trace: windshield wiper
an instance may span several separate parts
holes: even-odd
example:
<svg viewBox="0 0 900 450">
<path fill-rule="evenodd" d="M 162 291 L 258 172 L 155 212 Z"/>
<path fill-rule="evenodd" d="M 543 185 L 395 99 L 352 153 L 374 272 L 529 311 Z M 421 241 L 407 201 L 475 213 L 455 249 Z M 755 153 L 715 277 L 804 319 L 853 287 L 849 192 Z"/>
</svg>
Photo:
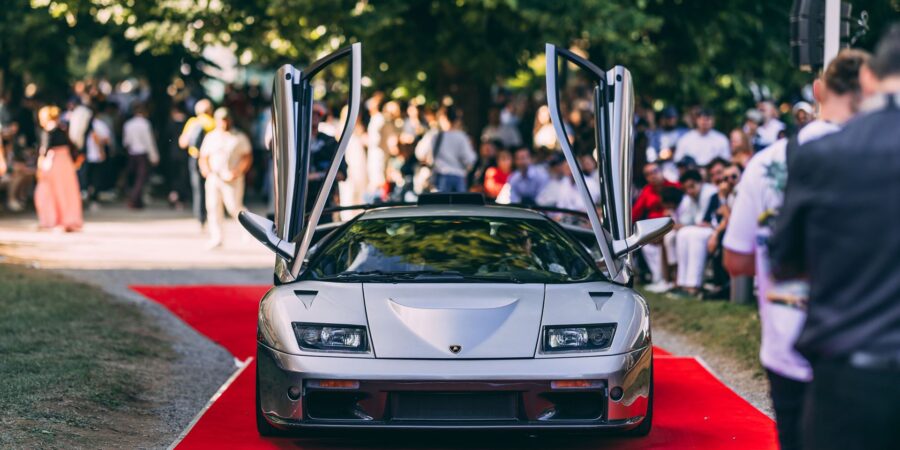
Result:
<svg viewBox="0 0 900 450">
<path fill-rule="evenodd" d="M 510 275 L 497 276 L 479 275 L 469 275 L 453 270 L 430 270 L 408 271 L 394 271 L 372 270 L 370 271 L 356 271 L 344 272 L 332 275 L 319 277 L 320 280 L 336 280 L 359 279 L 362 281 L 428 281 L 451 280 L 466 280 L 488 282 L 511 282 L 519 284 L 525 283 L 521 279 Z"/>
<path fill-rule="evenodd" d="M 348 279 L 355 278 L 359 278 L 368 280 L 373 279 L 392 278 L 395 274 L 392 272 L 387 272 L 379 270 L 373 270 L 371 271 L 352 271 L 318 277 L 318 279 L 323 280 Z"/>
</svg>

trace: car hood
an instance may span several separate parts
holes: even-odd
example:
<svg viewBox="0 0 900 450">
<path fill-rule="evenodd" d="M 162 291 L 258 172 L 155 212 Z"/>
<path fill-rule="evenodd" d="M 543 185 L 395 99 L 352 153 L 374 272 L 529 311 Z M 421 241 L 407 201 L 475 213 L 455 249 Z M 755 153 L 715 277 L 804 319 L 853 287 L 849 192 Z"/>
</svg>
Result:
<svg viewBox="0 0 900 450">
<path fill-rule="evenodd" d="M 479 359 L 488 358 L 527 358 L 534 357 L 538 342 L 544 299 L 544 284 L 430 283 L 393 284 L 368 283 L 363 285 L 365 306 L 374 353 L 377 358 Z"/>
</svg>

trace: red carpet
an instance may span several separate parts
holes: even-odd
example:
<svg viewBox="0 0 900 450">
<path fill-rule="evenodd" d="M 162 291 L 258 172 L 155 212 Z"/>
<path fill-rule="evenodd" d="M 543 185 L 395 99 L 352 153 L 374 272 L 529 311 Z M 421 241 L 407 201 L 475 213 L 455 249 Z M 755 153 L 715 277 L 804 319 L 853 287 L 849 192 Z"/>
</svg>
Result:
<svg viewBox="0 0 900 450">
<path fill-rule="evenodd" d="M 178 447 L 184 449 L 207 448 L 292 448 L 315 449 L 394 448 L 414 449 L 423 448 L 505 448 L 642 449 L 776 449 L 777 445 L 773 421 L 760 412 L 720 382 L 695 359 L 671 356 L 663 350 L 654 348 L 656 357 L 654 427 L 650 436 L 638 440 L 610 436 L 574 438 L 565 435 L 551 436 L 534 439 L 511 437 L 499 441 L 494 437 L 471 433 L 456 433 L 451 436 L 442 436 L 431 444 L 425 436 L 391 436 L 361 437 L 356 440 L 339 439 L 263 439 L 256 434 L 254 410 L 254 363 L 248 366 L 200 418 Z M 134 290 L 160 303 L 201 333 L 223 346 L 242 361 L 255 354 L 255 342 L 257 303 L 268 287 L 260 286 L 134 286 Z"/>
</svg>

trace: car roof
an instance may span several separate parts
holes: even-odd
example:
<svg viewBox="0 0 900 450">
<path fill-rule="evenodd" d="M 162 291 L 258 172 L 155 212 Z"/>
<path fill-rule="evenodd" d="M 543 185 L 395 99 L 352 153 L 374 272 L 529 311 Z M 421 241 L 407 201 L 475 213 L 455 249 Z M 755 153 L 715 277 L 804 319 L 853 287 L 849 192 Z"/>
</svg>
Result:
<svg viewBox="0 0 900 450">
<path fill-rule="evenodd" d="M 414 217 L 428 217 L 435 216 L 440 217 L 469 216 L 540 220 L 548 220 L 546 216 L 538 212 L 524 208 L 500 206 L 489 206 L 461 204 L 457 205 L 429 205 L 407 206 L 397 206 L 373 209 L 365 212 L 358 220 L 392 219 Z"/>
</svg>

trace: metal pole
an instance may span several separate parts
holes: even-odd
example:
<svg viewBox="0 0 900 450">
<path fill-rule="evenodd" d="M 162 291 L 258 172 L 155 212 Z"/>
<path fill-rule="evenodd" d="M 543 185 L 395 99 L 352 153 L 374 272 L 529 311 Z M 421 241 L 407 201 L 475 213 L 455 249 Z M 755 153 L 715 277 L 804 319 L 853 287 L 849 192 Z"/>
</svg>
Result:
<svg viewBox="0 0 900 450">
<path fill-rule="evenodd" d="M 836 57 L 840 49 L 840 28 L 841 0 L 826 0 L 825 9 L 824 51 L 823 64 L 823 69 L 828 67 L 828 65 L 833 58 Z"/>
</svg>

